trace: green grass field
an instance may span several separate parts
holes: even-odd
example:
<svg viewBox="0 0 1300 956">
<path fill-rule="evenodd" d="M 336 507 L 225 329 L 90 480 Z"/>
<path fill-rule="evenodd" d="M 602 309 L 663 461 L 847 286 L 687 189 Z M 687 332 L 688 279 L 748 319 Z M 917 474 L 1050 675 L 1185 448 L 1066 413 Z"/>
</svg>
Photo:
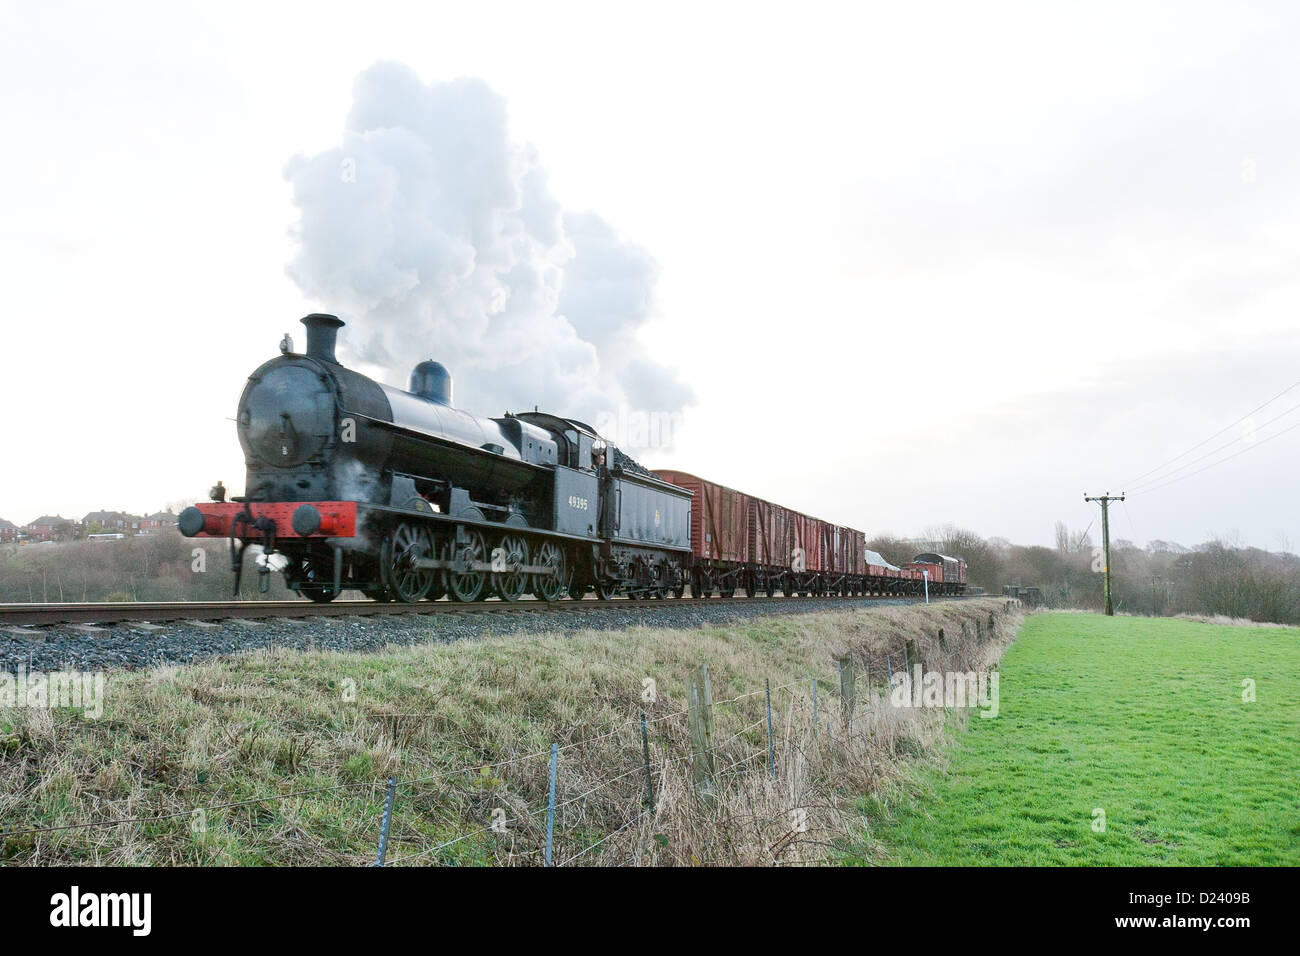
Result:
<svg viewBox="0 0 1300 956">
<path fill-rule="evenodd" d="M 886 863 L 952 865 L 1300 865 L 1300 630 L 1212 625 L 1187 621 L 1069 614 L 1031 616 L 1000 668 L 1000 715 L 993 719 L 972 718 L 955 740 L 947 768 L 925 770 L 916 798 L 890 806 L 872 797 L 864 804 L 873 821 L 868 842 L 882 845 Z M 1255 702 L 1243 702 L 1243 680 L 1255 681 Z M 1104 810 L 1104 833 L 1094 829 L 1094 811 Z"/>
</svg>

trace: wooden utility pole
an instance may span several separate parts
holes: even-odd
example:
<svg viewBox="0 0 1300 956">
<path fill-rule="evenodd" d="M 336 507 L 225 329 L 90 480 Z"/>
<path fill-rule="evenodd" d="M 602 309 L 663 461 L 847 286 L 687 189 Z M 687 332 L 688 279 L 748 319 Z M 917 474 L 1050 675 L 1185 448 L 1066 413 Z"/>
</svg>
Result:
<svg viewBox="0 0 1300 956">
<path fill-rule="evenodd" d="M 1111 581 L 1108 522 L 1108 505 L 1113 500 L 1124 501 L 1126 495 L 1110 496 L 1108 492 L 1100 496 L 1090 497 L 1085 494 L 1084 499 L 1086 503 L 1095 501 L 1101 503 L 1102 520 L 1104 589 L 1105 607 L 1104 613 L 1109 616 L 1113 616 L 1112 592 Z"/>
</svg>

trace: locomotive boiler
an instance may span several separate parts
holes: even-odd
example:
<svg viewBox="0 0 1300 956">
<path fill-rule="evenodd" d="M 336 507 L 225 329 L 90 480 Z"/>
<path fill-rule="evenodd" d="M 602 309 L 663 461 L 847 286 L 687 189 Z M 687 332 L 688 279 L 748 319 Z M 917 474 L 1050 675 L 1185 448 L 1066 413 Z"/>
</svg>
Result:
<svg viewBox="0 0 1300 956">
<path fill-rule="evenodd" d="M 308 333 L 305 353 L 294 353 L 286 340 L 281 353 L 252 372 L 241 396 L 235 420 L 246 463 L 246 494 L 226 502 L 217 487 L 215 500 L 184 509 L 178 523 L 185 536 L 227 538 L 237 583 L 248 545 L 260 545 L 259 571 L 264 577 L 278 564 L 292 589 L 315 601 L 330 601 L 345 589 L 356 589 L 377 600 L 419 601 L 444 596 L 470 602 L 493 594 L 510 601 L 529 593 L 548 601 L 594 592 L 604 599 L 619 593 L 661 597 L 682 592 L 690 564 L 690 492 L 654 477 L 580 421 L 537 411 L 484 419 L 454 407 L 452 377 L 440 363 L 428 359 L 414 366 L 407 390 L 382 384 L 340 364 L 334 352 L 341 319 L 315 313 L 302 319 Z"/>
</svg>

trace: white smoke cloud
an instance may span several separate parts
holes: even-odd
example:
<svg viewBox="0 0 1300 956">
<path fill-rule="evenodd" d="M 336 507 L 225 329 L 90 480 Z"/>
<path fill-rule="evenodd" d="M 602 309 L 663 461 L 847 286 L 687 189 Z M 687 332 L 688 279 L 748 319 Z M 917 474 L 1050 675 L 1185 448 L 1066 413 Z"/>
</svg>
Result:
<svg viewBox="0 0 1300 956">
<path fill-rule="evenodd" d="M 658 266 L 646 251 L 619 238 L 609 224 L 593 213 L 565 213 L 551 193 L 534 148 L 510 142 L 504 99 L 474 78 L 424 85 L 412 69 L 397 63 L 378 63 L 358 76 L 341 146 L 311 157 L 296 156 L 285 170 L 301 215 L 296 229 L 299 251 L 287 270 L 305 294 L 348 321 L 338 348 L 343 361 L 375 369 L 384 380 L 404 386 L 411 367 L 427 357 L 443 362 L 454 376 L 456 405 L 483 415 L 540 407 L 593 422 L 627 408 L 677 414 L 694 396 L 673 371 L 644 357 L 635 334 L 651 315 Z"/>
</svg>

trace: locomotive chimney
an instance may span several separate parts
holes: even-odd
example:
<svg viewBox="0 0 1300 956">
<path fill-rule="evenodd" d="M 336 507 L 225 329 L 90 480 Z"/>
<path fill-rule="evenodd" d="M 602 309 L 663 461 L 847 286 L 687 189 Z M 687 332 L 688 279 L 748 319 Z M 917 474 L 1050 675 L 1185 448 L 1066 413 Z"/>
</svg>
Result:
<svg viewBox="0 0 1300 956">
<path fill-rule="evenodd" d="M 328 314 L 314 313 L 300 319 L 307 330 L 306 353 L 308 357 L 327 362 L 337 364 L 335 353 L 337 332 L 345 323 L 336 316 Z"/>
</svg>

